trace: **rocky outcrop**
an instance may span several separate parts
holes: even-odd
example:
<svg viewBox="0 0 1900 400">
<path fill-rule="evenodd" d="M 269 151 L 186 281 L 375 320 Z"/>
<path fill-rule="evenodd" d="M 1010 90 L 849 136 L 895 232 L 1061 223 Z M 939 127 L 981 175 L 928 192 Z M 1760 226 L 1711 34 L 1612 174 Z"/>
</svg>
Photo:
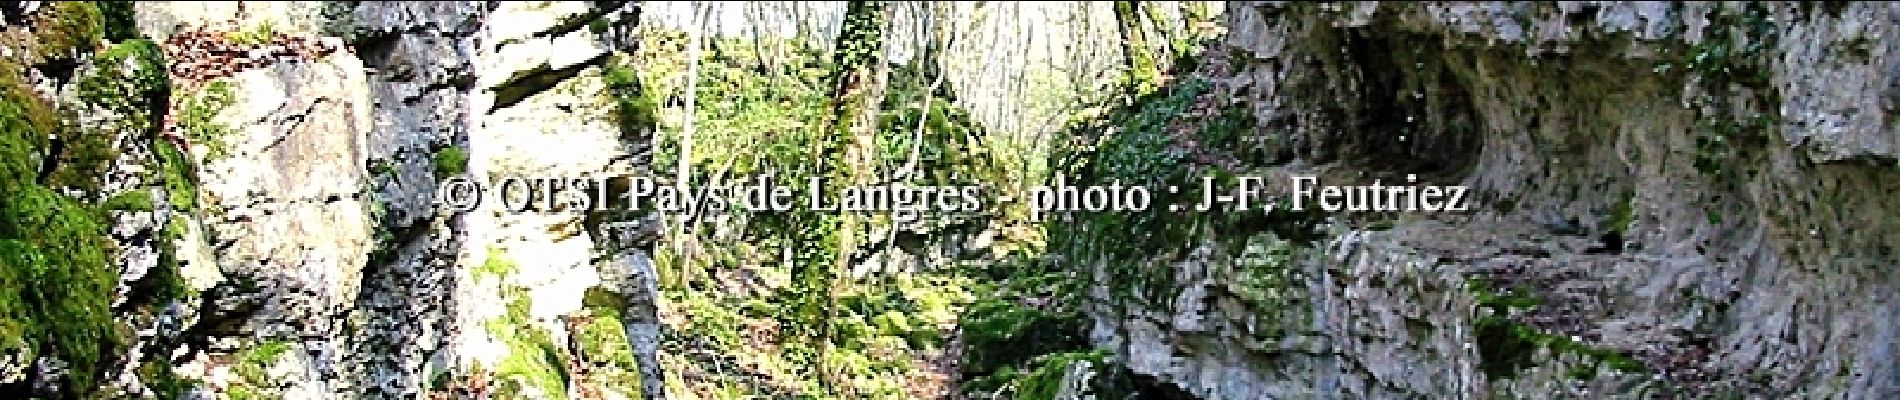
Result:
<svg viewBox="0 0 1900 400">
<path fill-rule="evenodd" d="M 1899 47 L 1887 40 L 1900 8 L 1876 2 L 1839 5 L 1732 3 L 1336 3 L 1236 2 L 1227 11 L 1230 33 L 1206 56 L 1198 74 L 1213 81 L 1215 99 L 1250 111 L 1258 126 L 1250 140 L 1282 164 L 1241 166 L 1243 174 L 1318 174 L 1325 181 L 1356 185 L 1417 174 L 1426 182 L 1468 185 L 1477 196 L 1472 213 L 1410 214 L 1367 225 L 1365 217 L 1334 214 L 1320 241 L 1285 246 L 1271 233 L 1232 235 L 1141 266 L 1106 265 L 1099 268 L 1164 268 L 1174 281 L 1170 297 L 1132 301 L 1097 291 L 1094 337 L 1132 369 L 1206 398 L 1405 397 L 1771 397 L 1882 398 L 1900 395 L 1900 330 L 1888 321 L 1900 314 L 1900 282 L 1883 270 L 1900 262 L 1891 194 L 1900 187 L 1895 165 L 1892 84 Z"/>
<path fill-rule="evenodd" d="M 625 174 L 644 169 L 644 138 L 612 117 L 618 104 L 602 76 L 638 9 L 618 2 L 295 2 L 287 3 L 158 3 L 137 5 L 139 32 L 172 46 L 174 83 L 170 137 L 190 149 L 199 183 L 197 211 L 181 208 L 190 222 L 174 242 L 186 269 L 200 271 L 195 293 L 203 301 L 183 303 L 168 340 L 146 354 L 168 354 L 182 376 L 204 380 L 203 393 L 249 393 L 291 398 L 350 397 L 417 397 L 432 393 L 485 396 L 508 390 L 586 393 L 612 392 L 636 399 L 659 390 L 653 351 L 652 271 L 644 243 L 607 238 L 603 230 L 579 228 L 590 213 L 523 215 L 491 207 L 468 211 L 439 207 L 437 190 L 443 180 L 465 176 L 491 183 L 501 178 Z M 564 347 L 574 342 L 551 371 L 596 386 L 544 387 L 535 370 L 515 363 L 543 358 L 540 346 Z M 581 300 L 605 285 L 620 308 L 593 313 Z M 620 322 L 605 334 L 568 317 Z M 632 343 L 638 362 L 609 357 Z M 514 312 L 516 303 L 532 305 L 524 316 Z M 502 259 L 514 268 L 490 270 Z M 581 150 L 548 152 L 552 145 Z"/>
</svg>

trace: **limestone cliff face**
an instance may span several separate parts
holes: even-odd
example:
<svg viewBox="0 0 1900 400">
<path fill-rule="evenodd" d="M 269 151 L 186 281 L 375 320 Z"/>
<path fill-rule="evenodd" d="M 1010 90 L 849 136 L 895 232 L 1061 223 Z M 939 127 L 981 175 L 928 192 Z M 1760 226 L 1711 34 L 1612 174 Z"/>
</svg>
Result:
<svg viewBox="0 0 1900 400">
<path fill-rule="evenodd" d="M 1169 162 L 1264 178 L 1282 193 L 1293 175 L 1317 175 L 1326 184 L 1392 183 L 1416 174 L 1422 183 L 1469 186 L 1473 211 L 1454 213 L 1316 213 L 1276 220 L 1216 214 L 1172 218 L 1197 224 L 1246 223 L 1195 232 L 1173 248 L 1147 248 L 1165 229 L 1069 231 L 1123 258 L 1054 253 L 1060 277 L 1086 277 L 1090 344 L 1113 353 L 1105 365 L 1089 352 L 1055 376 L 1057 398 L 1083 398 L 1102 377 L 1136 375 L 1137 394 L 1218 398 L 1900 398 L 1900 232 L 1900 41 L 1900 5 L 1880 3 L 1350 3 L 1230 2 L 1223 14 L 1226 33 L 1159 97 L 1206 90 L 1156 114 L 1210 116 L 1232 110 L 1248 126 L 1219 139 L 1189 128 L 1209 121 L 1161 124 Z M 0 212 L 0 315 L 0 392 L 51 398 L 661 398 L 652 215 L 502 210 L 494 196 L 500 178 L 645 174 L 656 117 L 627 98 L 642 89 L 624 57 L 642 8 L 635 2 L 18 2 L 0 8 Z M 890 264 L 861 264 L 862 272 L 940 265 L 1004 247 L 988 228 L 965 241 L 940 229 Z M 443 209 L 441 183 L 460 177 L 490 185 L 482 208 Z M 974 99 L 1024 86 L 1020 80 L 953 68 Z M 1002 57 L 975 39 L 950 51 L 972 59 L 1037 62 L 1026 50 Z M 1130 161 L 1105 167 L 1159 176 L 1180 173 Z M 1020 100 L 989 102 L 978 114 L 1003 114 Z M 116 266 L 116 271 L 71 271 L 80 262 Z M 941 366 L 949 383 L 961 354 Z M 110 247 L 84 243 L 86 235 L 107 237 Z M 950 346 L 967 354 L 1012 351 Z M 1131 150 L 1120 162 L 1154 155 Z"/>
<path fill-rule="evenodd" d="M 142 328 L 153 332 L 130 357 L 174 364 L 179 377 L 202 380 L 198 395 L 221 397 L 241 392 L 289 398 L 416 397 L 431 394 L 562 396 L 584 393 L 640 398 L 657 390 L 652 345 L 651 266 L 642 243 L 603 238 L 596 217 L 577 213 L 520 214 L 493 205 L 464 213 L 437 207 L 439 183 L 464 175 L 485 183 L 505 177 L 578 176 L 632 173 L 644 168 L 645 130 L 620 124 L 606 74 L 638 7 L 621 2 L 366 2 L 196 3 L 138 3 L 136 14 L 140 33 L 168 47 L 174 111 L 202 105 L 206 118 L 174 121 L 170 128 L 188 144 L 199 187 L 197 209 L 167 208 L 183 218 L 186 233 L 174 243 L 196 298 L 178 303 L 171 317 Z M 623 350 L 632 336 L 638 361 L 609 359 L 599 342 Z M 333 51 L 277 56 L 267 54 L 308 42 Z M 124 391 L 155 394 L 128 369 Z M 583 307 L 583 296 L 617 298 L 607 310 Z"/>
<path fill-rule="evenodd" d="M 1227 9 L 1229 34 L 1207 55 L 1197 74 L 1214 82 L 1210 98 L 1247 110 L 1257 123 L 1253 140 L 1278 164 L 1249 166 L 1262 175 L 1319 174 L 1324 181 L 1354 185 L 1418 174 L 1427 182 L 1469 185 L 1477 195 L 1474 213 L 1406 215 L 1376 227 L 1334 215 L 1311 245 L 1289 245 L 1271 233 L 1234 235 L 1141 266 L 1103 265 L 1094 268 L 1163 268 L 1175 284 L 1171 296 L 1135 302 L 1109 294 L 1112 282 L 1097 282 L 1094 339 L 1133 369 L 1205 398 L 1488 398 L 1709 397 L 1884 398 L 1900 396 L 1900 282 L 1890 270 L 1900 263 L 1900 215 L 1895 86 L 1900 64 L 1899 8 L 1891 4 L 1625 3 L 1339 3 L 1232 2 Z"/>
</svg>

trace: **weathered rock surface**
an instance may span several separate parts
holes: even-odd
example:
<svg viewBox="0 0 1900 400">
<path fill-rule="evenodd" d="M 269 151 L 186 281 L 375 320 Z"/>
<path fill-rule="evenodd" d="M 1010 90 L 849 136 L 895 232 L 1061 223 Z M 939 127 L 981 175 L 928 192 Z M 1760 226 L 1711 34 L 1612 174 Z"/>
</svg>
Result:
<svg viewBox="0 0 1900 400">
<path fill-rule="evenodd" d="M 618 2 L 293 2 L 265 4 L 155 3 L 137 5 L 139 31 L 156 39 L 190 29 L 221 29 L 263 37 L 338 36 L 348 49 L 317 59 L 275 63 L 227 77 L 237 100 L 214 120 L 231 128 L 221 155 L 196 144 L 205 210 L 195 217 L 203 235 L 185 234 L 178 248 L 207 250 L 186 264 L 215 265 L 221 271 L 202 288 L 205 308 L 180 323 L 203 344 L 187 344 L 179 374 L 206 380 L 205 394 L 243 390 L 292 398 L 349 397 L 412 398 L 438 391 L 484 396 L 485 382 L 523 379 L 496 370 L 509 357 L 539 357 L 497 341 L 490 329 L 547 331 L 560 347 L 571 333 L 565 319 L 581 309 L 582 294 L 602 284 L 603 268 L 628 304 L 645 304 L 644 312 L 621 313 L 626 331 L 645 349 L 642 367 L 652 366 L 652 335 L 651 261 L 638 243 L 613 242 L 579 226 L 584 214 L 526 214 L 489 207 L 465 214 L 437 207 L 437 186 L 462 171 L 486 183 L 504 176 L 574 176 L 629 173 L 644 167 L 643 142 L 631 141 L 612 116 L 614 103 L 601 80 L 601 69 L 620 43 L 613 28 L 631 22 L 638 9 Z M 516 287 L 525 291 L 533 308 L 526 326 L 496 326 L 506 315 Z M 479 275 L 490 253 L 518 264 L 497 284 Z M 259 345 L 287 342 L 291 351 L 264 361 L 263 373 L 247 372 Z M 658 391 L 656 368 L 631 381 L 633 398 Z M 622 256 L 600 257 L 606 247 Z M 462 243 L 497 243 L 493 248 Z"/>
<path fill-rule="evenodd" d="M 257 337 L 296 340 L 293 349 L 311 354 L 312 369 L 321 374 L 287 381 L 310 386 L 287 388 L 287 393 L 328 393 L 338 391 L 336 363 L 350 339 L 345 322 L 362 287 L 363 271 L 373 244 L 370 200 L 366 194 L 364 134 L 371 129 L 370 103 L 359 60 L 343 54 L 305 63 L 293 63 L 240 73 L 230 79 L 236 101 L 217 120 L 232 129 L 221 145 L 228 154 L 207 154 L 213 144 L 199 143 L 201 190 L 207 209 L 199 218 L 208 228 L 208 244 L 217 251 L 216 260 L 234 291 L 264 294 L 233 309 L 219 310 L 248 316 L 240 331 Z"/>
<path fill-rule="evenodd" d="M 1468 185 L 1478 194 L 1474 213 L 1407 216 L 1387 230 L 1353 230 L 1340 218 L 1328 238 L 1265 267 L 1283 273 L 1226 275 L 1220 271 L 1263 268 L 1216 246 L 1150 267 L 1171 268 L 1179 298 L 1133 302 L 1097 293 L 1095 340 L 1133 369 L 1206 398 L 1471 398 L 1726 397 L 1881 398 L 1900 396 L 1899 280 L 1885 270 L 1899 263 L 1896 152 L 1892 88 L 1900 43 L 1888 40 L 1900 7 L 1882 3 L 1827 5 L 1711 3 L 1343 3 L 1234 2 L 1227 11 L 1231 31 L 1199 72 L 1216 81 L 1217 93 L 1257 116 L 1261 143 L 1275 143 L 1295 163 L 1270 169 L 1298 172 L 1329 170 L 1345 185 L 1417 172 L 1428 181 Z M 1241 284 L 1277 281 L 1259 293 Z M 1256 236 L 1221 239 L 1271 242 Z"/>
</svg>

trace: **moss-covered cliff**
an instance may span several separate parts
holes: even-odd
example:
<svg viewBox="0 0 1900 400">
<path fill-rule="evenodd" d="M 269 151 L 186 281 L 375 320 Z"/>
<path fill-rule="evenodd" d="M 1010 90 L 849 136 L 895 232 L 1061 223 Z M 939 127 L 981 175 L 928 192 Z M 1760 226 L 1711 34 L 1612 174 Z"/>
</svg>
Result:
<svg viewBox="0 0 1900 400">
<path fill-rule="evenodd" d="M 1228 2 L 1218 18 L 1203 2 L 719 4 L 619 2 L 66 2 L 0 3 L 0 393 L 41 398 L 1023 398 L 1900 398 L 1900 281 L 1886 270 L 1900 264 L 1900 135 L 1894 117 L 1900 102 L 1900 7 L 1883 3 L 1643 2 L 1328 3 Z M 458 184 L 524 177 L 647 177 L 664 186 L 730 184 L 765 173 L 794 186 L 819 177 L 833 193 L 848 184 L 983 185 L 985 200 L 1050 183 L 1160 187 L 1146 210 L 1037 213 L 1021 201 L 961 212 L 890 213 L 758 212 L 709 205 L 680 212 L 504 209 L 493 185 L 481 207 L 455 208 Z M 1263 198 L 1285 200 L 1299 175 L 1338 185 L 1400 182 L 1468 187 L 1471 210 L 1454 212 L 1170 210 L 1199 203 L 1203 186 L 1260 185 Z"/>
<path fill-rule="evenodd" d="M 1229 4 L 1226 35 L 1198 58 L 1194 73 L 1120 114 L 1130 121 L 1072 167 L 1079 179 L 1140 178 L 1186 186 L 1198 176 L 1267 176 L 1284 196 L 1288 175 L 1309 175 L 1344 186 L 1405 180 L 1472 187 L 1476 211 L 1457 213 L 1269 214 L 1080 216 L 1076 244 L 1058 252 L 1095 276 L 1089 299 L 1093 340 L 1130 368 L 1206 398 L 1308 397 L 1593 397 L 1603 395 L 1682 397 L 1881 397 L 1894 395 L 1900 332 L 1892 328 L 1896 282 L 1881 271 L 1897 263 L 1892 193 L 1900 184 L 1893 149 L 1892 46 L 1879 44 L 1896 10 L 1884 4 L 1646 3 L 1238 3 Z M 1247 129 L 1235 130 L 1220 117 L 1236 110 Z"/>
</svg>

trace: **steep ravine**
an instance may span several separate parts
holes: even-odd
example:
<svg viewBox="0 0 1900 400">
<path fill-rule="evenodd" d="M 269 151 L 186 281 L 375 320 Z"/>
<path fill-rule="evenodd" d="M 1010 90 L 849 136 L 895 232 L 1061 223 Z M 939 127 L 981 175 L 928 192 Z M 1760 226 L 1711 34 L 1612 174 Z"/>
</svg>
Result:
<svg viewBox="0 0 1900 400">
<path fill-rule="evenodd" d="M 670 232 L 651 214 L 501 210 L 493 196 L 475 211 L 441 207 L 446 179 L 647 175 L 663 145 L 658 124 L 715 115 L 744 142 L 702 136 L 701 160 L 810 159 L 808 138 L 762 131 L 818 130 L 810 109 L 833 106 L 826 53 L 795 44 L 791 75 L 769 77 L 762 43 L 714 37 L 703 60 L 687 60 L 666 38 L 634 36 L 640 2 L 19 2 L 0 4 L 0 336 L 0 398 L 682 398 L 702 395 L 980 397 L 987 391 L 1031 398 L 1900 398 L 1900 194 L 1900 33 L 1900 5 L 1866 2 L 1226 3 L 1220 37 L 1179 61 L 1158 90 L 1108 101 L 1055 137 L 1047 164 L 1078 185 L 1121 181 L 1199 187 L 1201 177 L 1261 176 L 1277 196 L 1302 174 L 1340 185 L 1405 181 L 1470 187 L 1472 211 L 1431 213 L 1072 213 L 1031 224 L 1014 210 L 876 229 L 864 249 L 774 242 L 805 220 L 715 223 L 674 250 L 656 245 Z M 859 137 L 904 136 L 931 145 L 924 174 L 944 182 L 1033 177 L 954 101 L 1014 107 L 923 82 L 931 68 L 894 64 L 865 68 L 889 79 L 881 108 L 862 108 Z M 789 291 L 794 249 L 852 255 L 852 296 Z M 757 103 L 699 97 L 700 114 L 679 118 L 676 96 L 648 96 L 648 74 L 679 75 L 688 61 L 705 76 L 697 90 Z M 795 347 L 800 324 L 835 327 L 845 346 Z M 808 297 L 864 309 L 815 317 L 787 304 Z M 994 76 L 965 70 L 949 80 L 1001 93 Z M 828 361 L 858 370 L 842 376 L 802 377 Z"/>
<path fill-rule="evenodd" d="M 1485 398 L 1710 397 L 1885 398 L 1900 395 L 1899 282 L 1889 270 L 1900 263 L 1900 211 L 1893 88 L 1900 51 L 1890 40 L 1900 9 L 1888 4 L 1626 3 L 1311 3 L 1233 2 L 1227 10 L 1229 32 L 1188 78 L 1210 82 L 1200 101 L 1245 110 L 1252 127 L 1233 138 L 1192 130 L 1173 134 L 1240 161 L 1216 170 L 1270 177 L 1284 194 L 1287 176 L 1314 174 L 1335 185 L 1391 184 L 1411 173 L 1430 183 L 1468 185 L 1476 196 L 1471 213 L 1333 214 L 1316 227 L 1318 240 L 1289 240 L 1282 229 L 1217 229 L 1189 242 L 1078 266 L 1097 271 L 1092 297 L 1093 340 L 1138 374 L 1152 375 L 1203 398 Z M 1163 290 L 1124 294 L 1128 273 L 1158 274 Z"/>
</svg>

